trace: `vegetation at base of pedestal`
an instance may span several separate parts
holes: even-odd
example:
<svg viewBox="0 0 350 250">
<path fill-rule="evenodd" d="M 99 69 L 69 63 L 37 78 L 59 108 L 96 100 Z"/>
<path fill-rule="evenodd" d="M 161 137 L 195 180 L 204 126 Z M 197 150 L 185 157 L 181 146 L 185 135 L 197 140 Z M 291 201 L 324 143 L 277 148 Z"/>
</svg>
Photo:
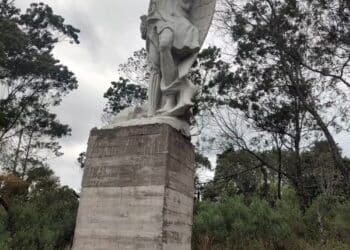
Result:
<svg viewBox="0 0 350 250">
<path fill-rule="evenodd" d="M 63 249 L 71 245 L 73 236 L 78 202 L 78 197 L 72 189 L 60 185 L 58 179 L 49 168 L 46 162 L 48 155 L 61 156 L 58 139 L 70 135 L 71 131 L 68 125 L 61 123 L 52 111 L 52 107 L 58 106 L 64 96 L 78 87 L 77 81 L 73 73 L 53 56 L 53 49 L 59 42 L 66 41 L 73 43 L 79 43 L 78 36 L 79 30 L 66 23 L 63 17 L 54 14 L 50 7 L 42 3 L 33 3 L 24 12 L 15 7 L 15 1 L 0 0 L 0 249 L 46 250 L 51 249 Z"/>
</svg>

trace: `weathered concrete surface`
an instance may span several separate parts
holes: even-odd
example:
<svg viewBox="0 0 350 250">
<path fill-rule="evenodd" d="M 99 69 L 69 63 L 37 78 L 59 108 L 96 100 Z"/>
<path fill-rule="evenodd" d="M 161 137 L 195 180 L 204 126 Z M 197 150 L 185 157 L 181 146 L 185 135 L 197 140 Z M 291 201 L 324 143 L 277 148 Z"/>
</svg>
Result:
<svg viewBox="0 0 350 250">
<path fill-rule="evenodd" d="M 82 192 L 76 227 L 73 250 L 111 250 L 115 249 L 126 250 L 190 250 L 193 206 L 194 156 L 194 150 L 189 140 L 169 125 L 148 125 L 100 130 L 92 130 L 88 145 L 86 165 L 82 186 Z"/>
</svg>

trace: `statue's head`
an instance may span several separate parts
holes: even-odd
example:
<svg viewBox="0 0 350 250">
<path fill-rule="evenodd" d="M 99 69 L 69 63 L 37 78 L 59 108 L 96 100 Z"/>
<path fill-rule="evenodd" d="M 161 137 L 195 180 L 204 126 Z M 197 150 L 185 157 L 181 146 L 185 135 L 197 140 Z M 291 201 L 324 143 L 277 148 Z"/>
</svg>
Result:
<svg viewBox="0 0 350 250">
<path fill-rule="evenodd" d="M 145 40 L 146 40 L 147 36 L 147 17 L 149 16 L 145 15 L 143 15 L 140 17 L 141 21 L 140 29 L 141 33 L 141 38 Z"/>
</svg>

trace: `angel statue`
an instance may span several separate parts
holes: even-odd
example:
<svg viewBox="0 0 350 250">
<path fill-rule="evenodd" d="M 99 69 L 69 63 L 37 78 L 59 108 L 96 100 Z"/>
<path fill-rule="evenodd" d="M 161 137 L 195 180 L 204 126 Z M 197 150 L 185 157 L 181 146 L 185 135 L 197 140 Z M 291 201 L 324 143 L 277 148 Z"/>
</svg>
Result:
<svg viewBox="0 0 350 250">
<path fill-rule="evenodd" d="M 180 63 L 198 52 L 200 48 L 199 35 L 199 30 L 190 22 L 189 17 L 193 2 L 192 0 L 151 0 L 148 15 L 141 17 L 142 23 L 141 27 L 142 36 L 146 41 L 146 45 L 149 60 L 152 70 L 152 76 L 149 88 L 149 99 L 148 116 L 153 116 L 157 114 L 172 116 L 181 116 L 192 104 L 191 99 L 196 90 L 195 86 L 187 79 L 183 76 L 179 76 L 179 67 Z"/>
<path fill-rule="evenodd" d="M 118 121 L 122 116 L 126 120 L 151 118 L 163 121 L 171 119 L 186 121 L 190 108 L 193 104 L 191 100 L 198 89 L 187 77 L 191 67 L 195 61 L 209 29 L 215 9 L 216 0 L 150 0 L 148 14 L 141 17 L 141 34 L 143 39 L 146 40 L 146 47 L 148 54 L 148 60 L 151 71 L 151 77 L 149 85 L 148 98 L 148 103 L 147 107 L 142 107 L 129 109 L 121 113 L 117 118 Z"/>
</svg>

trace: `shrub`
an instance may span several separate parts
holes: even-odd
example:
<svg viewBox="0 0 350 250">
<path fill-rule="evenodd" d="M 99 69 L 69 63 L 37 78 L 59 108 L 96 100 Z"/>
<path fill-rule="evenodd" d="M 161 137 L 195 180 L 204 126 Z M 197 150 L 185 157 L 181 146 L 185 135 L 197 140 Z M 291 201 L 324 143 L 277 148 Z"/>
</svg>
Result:
<svg viewBox="0 0 350 250">
<path fill-rule="evenodd" d="M 284 195 L 285 198 L 277 203 L 275 208 L 272 208 L 269 203 L 261 199 L 253 198 L 249 203 L 244 201 L 242 197 L 226 198 L 216 202 L 202 202 L 197 205 L 194 218 L 193 237 L 193 249 L 200 250 L 224 250 L 229 249 L 234 250 L 238 249 L 251 250 L 255 249 L 262 250 L 264 249 L 269 250 L 274 249 L 297 250 L 301 249 L 310 250 L 321 250 L 336 249 L 341 250 L 350 249 L 350 202 L 345 203 L 335 197 L 318 197 L 308 209 L 304 215 L 301 211 L 294 192 L 290 191 Z"/>
<path fill-rule="evenodd" d="M 5 250 L 6 250 L 10 249 L 9 244 L 10 246 L 10 234 L 6 229 L 6 222 L 8 218 L 7 217 L 6 213 L 3 211 L 2 210 L 1 206 L 0 208 L 0 249 Z"/>
<path fill-rule="evenodd" d="M 251 245 L 252 249 L 261 249 L 261 246 L 270 247 L 277 245 L 281 242 L 289 239 L 291 235 L 291 229 L 284 219 L 270 207 L 267 202 L 259 199 L 253 199 L 249 205 L 244 203 L 241 197 L 225 199 L 219 202 L 204 202 L 198 206 L 194 220 L 193 243 L 195 249 L 205 249 L 197 247 L 200 246 L 208 244 L 216 249 L 247 249 L 247 244 Z"/>
</svg>

